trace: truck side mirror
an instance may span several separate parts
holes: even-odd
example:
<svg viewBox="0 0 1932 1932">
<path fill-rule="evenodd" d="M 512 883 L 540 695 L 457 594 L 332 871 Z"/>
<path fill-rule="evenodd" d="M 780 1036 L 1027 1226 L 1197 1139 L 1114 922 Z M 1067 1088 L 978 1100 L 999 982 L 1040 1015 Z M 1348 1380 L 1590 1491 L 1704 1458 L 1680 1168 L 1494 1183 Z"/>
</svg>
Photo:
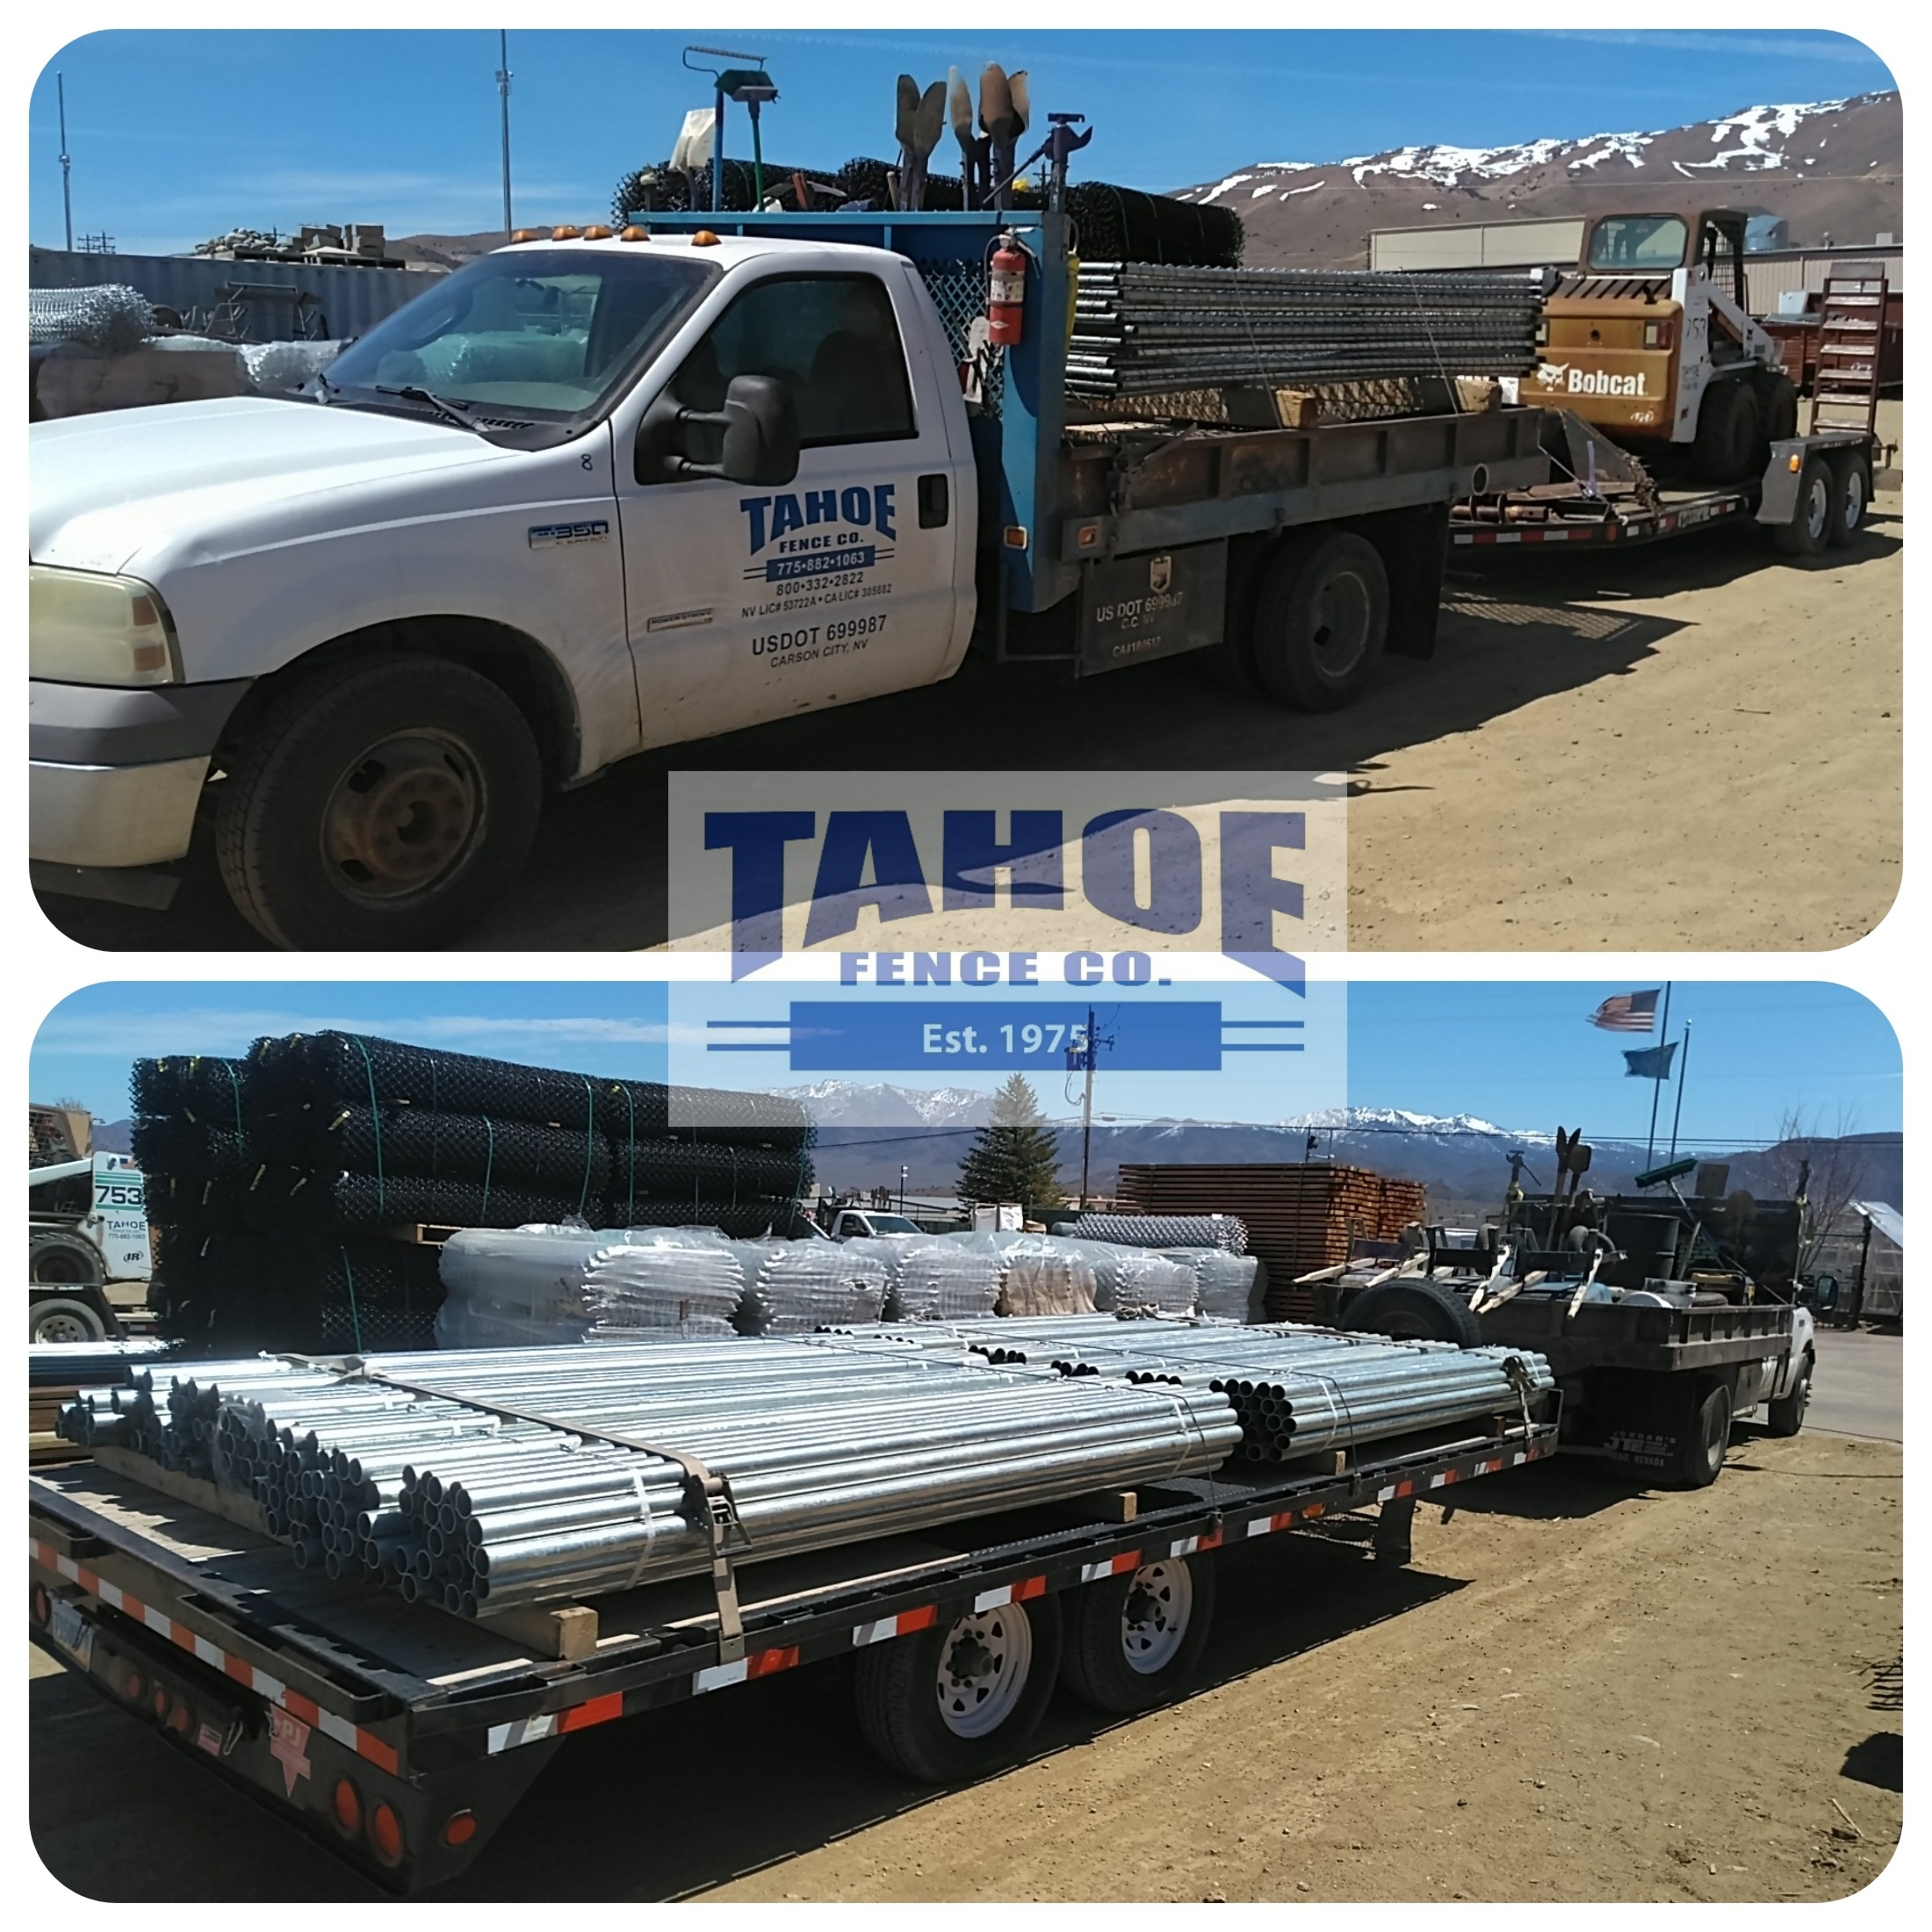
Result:
<svg viewBox="0 0 1932 1932">
<path fill-rule="evenodd" d="M 722 411 L 704 412 L 686 407 L 667 392 L 650 407 L 639 427 L 634 471 L 640 484 L 704 477 L 769 487 L 790 483 L 797 474 L 800 445 L 796 400 L 788 385 L 769 376 L 743 375 L 732 378 Z M 719 460 L 710 463 L 692 459 L 692 429 L 718 431 Z"/>
</svg>

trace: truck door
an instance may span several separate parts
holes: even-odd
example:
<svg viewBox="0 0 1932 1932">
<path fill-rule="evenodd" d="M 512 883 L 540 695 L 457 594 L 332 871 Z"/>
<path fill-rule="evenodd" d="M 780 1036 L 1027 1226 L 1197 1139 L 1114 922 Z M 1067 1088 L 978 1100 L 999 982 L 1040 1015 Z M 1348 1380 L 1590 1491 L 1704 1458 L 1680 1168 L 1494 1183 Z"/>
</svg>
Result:
<svg viewBox="0 0 1932 1932">
<path fill-rule="evenodd" d="M 618 488 L 629 631 L 648 745 L 677 742 L 932 681 L 949 669 L 959 588 L 955 549 L 962 487 L 935 384 L 953 372 L 931 367 L 911 285 L 892 263 L 884 276 L 867 271 L 774 273 L 749 285 L 724 310 L 670 378 L 670 393 L 691 409 L 720 410 L 733 377 L 760 373 L 787 382 L 797 400 L 803 448 L 797 478 L 782 489 L 703 478 L 638 483 L 632 467 L 619 463 Z"/>
</svg>

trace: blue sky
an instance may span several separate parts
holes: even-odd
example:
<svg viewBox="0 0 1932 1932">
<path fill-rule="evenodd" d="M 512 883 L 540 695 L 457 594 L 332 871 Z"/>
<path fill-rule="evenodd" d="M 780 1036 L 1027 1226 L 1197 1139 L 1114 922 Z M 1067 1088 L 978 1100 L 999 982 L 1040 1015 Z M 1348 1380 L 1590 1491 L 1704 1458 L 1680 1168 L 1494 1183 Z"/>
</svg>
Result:
<svg viewBox="0 0 1932 1932">
<path fill-rule="evenodd" d="M 685 108 L 709 104 L 708 83 L 679 67 L 685 40 L 723 40 L 767 54 L 781 97 L 765 113 L 767 150 L 782 161 L 834 166 L 856 154 L 890 155 L 894 78 L 902 67 L 926 81 L 994 60 L 1031 74 L 1035 119 L 1056 108 L 1087 112 L 1098 133 L 1079 162 L 1085 176 L 1158 191 L 1217 177 L 1253 161 L 1330 160 L 1414 142 L 1491 146 L 1544 136 L 1662 128 L 1759 104 L 1840 97 L 1893 84 L 1885 65 L 1859 42 L 1839 33 L 1771 32 L 1041 31 L 1009 26 L 931 33 L 709 29 L 511 32 L 513 141 L 517 220 L 544 223 L 602 217 L 620 174 L 667 154 Z M 76 230 L 112 234 L 123 252 L 176 252 L 235 225 L 289 229 L 306 220 L 382 222 L 393 233 L 481 231 L 501 221 L 496 32 L 493 31 L 109 31 L 85 36 L 57 54 L 34 85 L 30 113 L 30 239 L 59 246 L 61 218 L 54 70 L 66 75 Z M 935 159 L 952 164 L 950 135 Z"/>
<path fill-rule="evenodd" d="M 663 987 L 638 982 L 220 984 L 106 983 L 81 990 L 57 1006 L 41 1027 L 31 1062 L 33 1099 L 77 1099 L 105 1119 L 124 1115 L 131 1060 L 153 1052 L 239 1054 L 256 1035 L 335 1026 L 427 1045 L 622 1077 L 664 1077 L 667 1008 Z M 1590 1027 L 1588 1018 L 1609 994 L 1636 990 L 1632 983 L 1359 983 L 1348 989 L 1348 1096 L 1352 1104 L 1476 1115 L 1512 1129 L 1582 1125 L 1595 1138 L 1643 1137 L 1648 1118 L 1649 1084 L 1625 1077 L 1622 1049 L 1650 1042 Z M 1672 995 L 1670 1038 L 1694 1022 L 1681 1141 L 1692 1148 L 1741 1147 L 1773 1138 L 1786 1108 L 1800 1109 L 1817 1130 L 1899 1131 L 1902 1124 L 1900 1050 L 1887 1020 L 1860 995 L 1827 983 L 1678 982 Z M 1120 1118 L 1180 1111 L 1198 1119 L 1272 1121 L 1299 1108 L 1277 1104 L 1283 1062 L 1252 1055 L 1223 1076 L 1102 1076 L 1096 1111 Z M 1274 1013 L 1288 997 L 1262 984 L 1177 988 L 1177 997 L 1224 997 L 1231 1013 Z M 778 1068 L 756 1075 L 741 1063 L 705 1071 L 710 1085 L 798 1084 Z M 1049 1114 L 1066 1115 L 1057 1080 L 1037 1083 Z M 749 1012 L 770 1004 L 766 990 L 750 982 L 737 990 Z M 911 1076 L 861 1076 L 921 1085 Z M 1663 1118 L 1668 1121 L 1676 1088 L 1666 1087 Z"/>
</svg>

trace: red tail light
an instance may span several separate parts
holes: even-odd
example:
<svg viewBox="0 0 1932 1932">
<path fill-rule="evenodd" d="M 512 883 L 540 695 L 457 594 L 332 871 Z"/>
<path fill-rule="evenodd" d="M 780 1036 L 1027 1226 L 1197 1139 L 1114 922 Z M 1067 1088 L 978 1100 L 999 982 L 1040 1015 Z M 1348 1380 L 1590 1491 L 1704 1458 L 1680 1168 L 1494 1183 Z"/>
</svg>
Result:
<svg viewBox="0 0 1932 1932">
<path fill-rule="evenodd" d="M 475 1835 L 478 1822 L 472 1811 L 460 1810 L 451 1815 L 445 1822 L 441 1834 L 442 1841 L 446 1846 L 456 1848 L 466 1844 Z"/>
<path fill-rule="evenodd" d="M 331 1813 L 336 1826 L 345 1837 L 354 1837 L 361 1827 L 363 1811 L 361 1796 L 356 1785 L 346 1777 L 337 1777 L 331 1793 Z"/>
<path fill-rule="evenodd" d="M 1673 346 L 1674 331 L 1671 321 L 1664 319 L 1647 321 L 1644 326 L 1644 344 L 1646 348 L 1668 350 Z"/>
<path fill-rule="evenodd" d="M 403 1827 L 399 1815 L 386 1801 L 378 1800 L 371 1809 L 369 1818 L 369 1836 L 371 1846 L 379 1860 L 388 1865 L 393 1866 L 401 1864 L 405 1849 Z"/>
</svg>

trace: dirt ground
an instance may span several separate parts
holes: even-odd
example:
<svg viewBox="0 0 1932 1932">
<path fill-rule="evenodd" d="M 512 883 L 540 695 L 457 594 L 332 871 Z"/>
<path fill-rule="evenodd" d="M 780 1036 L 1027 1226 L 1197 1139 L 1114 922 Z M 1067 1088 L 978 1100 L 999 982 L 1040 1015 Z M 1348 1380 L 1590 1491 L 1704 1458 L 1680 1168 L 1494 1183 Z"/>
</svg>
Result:
<svg viewBox="0 0 1932 1932">
<path fill-rule="evenodd" d="M 1902 1823 L 1902 1454 L 1895 1445 L 1812 1435 L 1782 1442 L 1746 1431 L 1712 1490 L 1650 1492 L 1569 1460 L 1472 1485 L 1451 1522 L 1424 1505 L 1409 1569 L 1375 1568 L 1358 1544 L 1283 1535 L 1222 1553 L 1217 1625 L 1197 1693 L 1152 1716 L 1107 1726 L 1058 1697 L 1030 1762 L 989 1784 L 934 1796 L 883 1770 L 859 1742 L 842 1671 L 821 1666 L 582 1734 L 564 1748 L 472 1870 L 445 1895 L 479 1899 L 1353 1900 L 1822 1900 L 1856 1892 L 1885 1870 Z M 179 1762 L 156 1738 L 58 1673 L 30 1685 L 30 1816 L 42 1861 L 67 1885 L 96 1899 L 357 1899 L 373 1891 L 290 1827 Z"/>
<path fill-rule="evenodd" d="M 1588 557 L 1512 554 L 1496 568 L 1453 579 L 1432 660 L 1389 660 L 1377 688 L 1344 711 L 1325 717 L 1282 710 L 1221 692 L 1185 658 L 1071 686 L 973 660 L 949 683 L 632 759 L 580 791 L 551 799 L 525 877 L 465 943 L 471 949 L 630 949 L 664 943 L 667 773 L 681 769 L 1300 769 L 1351 774 L 1351 945 L 1359 949 L 1826 949 L 1854 941 L 1882 919 L 1899 884 L 1901 843 L 1902 508 L 1898 494 L 1883 494 L 1858 544 L 1805 564 L 1784 559 L 1756 526 L 1722 529 L 1652 549 Z M 227 902 L 205 837 L 166 914 L 52 897 L 42 906 L 61 930 L 102 948 L 259 950 L 263 944 Z"/>
</svg>

